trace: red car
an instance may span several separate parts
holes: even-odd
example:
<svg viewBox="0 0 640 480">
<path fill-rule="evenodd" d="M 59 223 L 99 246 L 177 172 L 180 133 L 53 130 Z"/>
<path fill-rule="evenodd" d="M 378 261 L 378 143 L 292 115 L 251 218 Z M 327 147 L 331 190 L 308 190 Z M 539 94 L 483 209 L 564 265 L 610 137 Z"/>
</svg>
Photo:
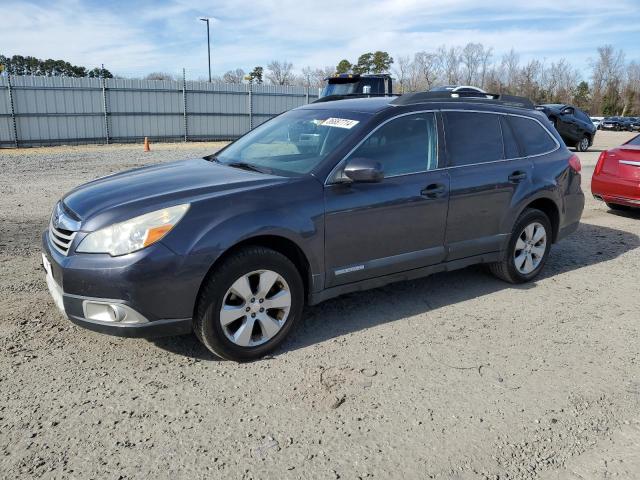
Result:
<svg viewBox="0 0 640 480">
<path fill-rule="evenodd" d="M 591 188 L 594 197 L 604 201 L 610 209 L 619 210 L 626 209 L 630 207 L 640 208 L 640 135 L 620 146 L 601 153 L 595 168 L 592 179 Z"/>
</svg>

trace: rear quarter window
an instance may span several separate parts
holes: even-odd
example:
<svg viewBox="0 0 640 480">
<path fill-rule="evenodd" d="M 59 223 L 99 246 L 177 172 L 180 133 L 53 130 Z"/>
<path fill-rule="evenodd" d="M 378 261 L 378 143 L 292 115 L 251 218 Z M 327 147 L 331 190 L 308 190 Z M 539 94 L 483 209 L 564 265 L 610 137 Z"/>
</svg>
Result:
<svg viewBox="0 0 640 480">
<path fill-rule="evenodd" d="M 539 155 L 551 152 L 557 148 L 556 142 L 542 125 L 535 120 L 525 117 L 509 116 L 508 121 L 518 139 L 525 156 Z"/>
<path fill-rule="evenodd" d="M 640 135 L 637 136 L 628 142 L 629 145 L 636 145 L 640 146 Z"/>
</svg>

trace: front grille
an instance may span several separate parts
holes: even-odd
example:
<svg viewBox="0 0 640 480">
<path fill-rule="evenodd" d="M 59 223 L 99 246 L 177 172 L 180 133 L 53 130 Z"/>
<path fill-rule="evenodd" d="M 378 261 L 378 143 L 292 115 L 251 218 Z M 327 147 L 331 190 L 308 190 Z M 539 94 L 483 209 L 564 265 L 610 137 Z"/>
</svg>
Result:
<svg viewBox="0 0 640 480">
<path fill-rule="evenodd" d="M 66 230 L 59 228 L 55 228 L 51 222 L 49 228 L 49 238 L 51 246 L 57 251 L 62 254 L 66 256 L 77 232 Z"/>
</svg>

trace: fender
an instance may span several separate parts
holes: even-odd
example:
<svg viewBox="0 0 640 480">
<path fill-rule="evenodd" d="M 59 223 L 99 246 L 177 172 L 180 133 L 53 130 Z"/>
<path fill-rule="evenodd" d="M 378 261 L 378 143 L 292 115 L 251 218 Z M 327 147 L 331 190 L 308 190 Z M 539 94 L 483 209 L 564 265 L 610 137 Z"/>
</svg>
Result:
<svg viewBox="0 0 640 480">
<path fill-rule="evenodd" d="M 236 192 L 220 197 L 206 199 L 192 203 L 190 210 L 173 234 L 160 241 L 181 257 L 179 269 L 188 280 L 194 303 L 201 284 L 213 264 L 229 249 L 252 238 L 265 235 L 285 238 L 296 245 L 304 255 L 310 267 L 310 276 L 321 275 L 324 263 L 324 232 L 323 189 L 321 183 L 313 177 L 307 177 L 284 184 L 269 185 L 259 189 Z M 270 194 L 270 190 L 278 188 L 278 195 Z M 295 198 L 295 207 L 291 205 Z"/>
</svg>

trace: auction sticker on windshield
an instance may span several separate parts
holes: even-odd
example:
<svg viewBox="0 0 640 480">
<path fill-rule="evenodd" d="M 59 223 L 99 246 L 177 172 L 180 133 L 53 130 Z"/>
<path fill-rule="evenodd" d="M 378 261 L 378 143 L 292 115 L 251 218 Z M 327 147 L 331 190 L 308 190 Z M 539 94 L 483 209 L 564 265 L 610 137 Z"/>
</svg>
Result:
<svg viewBox="0 0 640 480">
<path fill-rule="evenodd" d="M 352 128 L 360 122 L 358 121 L 349 119 L 335 118 L 327 118 L 322 124 L 323 126 L 343 128 L 348 129 Z"/>
</svg>

